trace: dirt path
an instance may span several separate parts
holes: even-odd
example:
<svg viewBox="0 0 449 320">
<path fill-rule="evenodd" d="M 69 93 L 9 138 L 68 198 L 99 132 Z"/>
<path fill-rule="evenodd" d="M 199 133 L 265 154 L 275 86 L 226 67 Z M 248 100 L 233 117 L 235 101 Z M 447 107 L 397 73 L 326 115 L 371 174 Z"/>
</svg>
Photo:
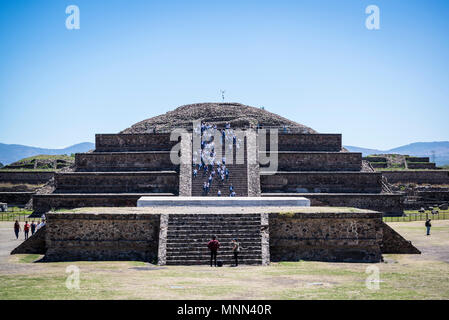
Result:
<svg viewBox="0 0 449 320">
<path fill-rule="evenodd" d="M 391 227 L 397 231 L 406 239 L 411 241 L 422 253 L 421 255 L 410 255 L 410 259 L 423 260 L 434 260 L 443 261 L 449 264 L 449 220 L 432 220 L 431 236 L 426 236 L 426 229 L 424 225 L 425 221 L 401 222 L 388 223 Z"/>
<path fill-rule="evenodd" d="M 10 252 L 16 247 L 22 243 L 24 239 L 24 234 L 21 232 L 17 241 L 13 230 L 14 222 L 1 222 L 0 225 L 0 263 L 4 263 L 8 260 L 10 256 Z M 23 230 L 23 223 L 21 223 L 21 227 Z"/>
</svg>

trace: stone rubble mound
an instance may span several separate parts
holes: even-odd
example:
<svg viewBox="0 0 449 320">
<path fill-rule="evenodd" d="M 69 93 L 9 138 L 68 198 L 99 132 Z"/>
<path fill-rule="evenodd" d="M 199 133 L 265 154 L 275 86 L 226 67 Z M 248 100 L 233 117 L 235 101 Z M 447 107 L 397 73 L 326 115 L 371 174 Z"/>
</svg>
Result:
<svg viewBox="0 0 449 320">
<path fill-rule="evenodd" d="M 228 123 L 234 128 L 248 128 L 246 127 L 256 128 L 258 125 L 265 128 L 274 127 L 282 128 L 285 126 L 289 131 L 297 133 L 318 133 L 308 127 L 267 111 L 263 109 L 244 105 L 239 103 L 200 103 L 181 106 L 174 110 L 158 116 L 141 121 L 122 131 L 121 134 L 130 134 L 160 132 L 167 131 L 173 128 L 184 128 L 192 130 L 192 121 L 201 121 L 215 124 L 219 127 L 223 127 Z"/>
</svg>

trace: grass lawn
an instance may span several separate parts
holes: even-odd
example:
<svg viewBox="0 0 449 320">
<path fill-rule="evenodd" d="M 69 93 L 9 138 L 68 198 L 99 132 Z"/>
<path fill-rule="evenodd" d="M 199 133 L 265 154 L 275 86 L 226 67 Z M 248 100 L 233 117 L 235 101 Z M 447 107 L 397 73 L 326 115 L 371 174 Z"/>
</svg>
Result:
<svg viewBox="0 0 449 320">
<path fill-rule="evenodd" d="M 449 221 L 435 221 L 431 237 L 426 237 L 422 222 L 410 222 L 388 223 L 396 230 L 413 243 L 422 251 L 422 255 L 384 255 L 385 262 L 376 264 L 311 262 L 307 261 L 273 263 L 268 267 L 254 266 L 211 268 L 207 266 L 165 266 L 161 267 L 141 262 L 89 262 L 33 263 L 42 256 L 36 255 L 18 255 L 12 256 L 0 255 L 0 299 L 449 299 L 449 249 Z M 68 290 L 65 285 L 68 274 L 65 269 L 73 264 L 80 269 L 80 289 Z M 377 266 L 380 272 L 379 290 L 371 290 L 367 288 L 365 282 L 368 276 L 366 267 Z M 0 223 L 0 228 L 5 227 L 5 223 Z"/>
</svg>

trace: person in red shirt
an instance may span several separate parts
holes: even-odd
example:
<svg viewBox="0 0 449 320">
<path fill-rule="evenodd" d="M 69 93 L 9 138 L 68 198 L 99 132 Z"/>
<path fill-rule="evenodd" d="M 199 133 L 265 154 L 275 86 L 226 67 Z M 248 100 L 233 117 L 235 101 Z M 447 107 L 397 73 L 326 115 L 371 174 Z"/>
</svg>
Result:
<svg viewBox="0 0 449 320">
<path fill-rule="evenodd" d="M 212 268 L 212 263 L 214 260 L 214 264 L 216 268 L 217 266 L 217 253 L 218 249 L 220 246 L 220 244 L 218 240 L 216 240 L 216 236 L 214 236 L 213 235 L 212 240 L 209 241 L 207 245 L 209 249 L 211 254 L 210 261 L 210 265 Z"/>
<path fill-rule="evenodd" d="M 29 231 L 30 229 L 30 224 L 29 226 L 28 221 L 26 221 L 24 225 L 24 228 L 25 240 L 29 239 L 28 238 Z"/>
</svg>

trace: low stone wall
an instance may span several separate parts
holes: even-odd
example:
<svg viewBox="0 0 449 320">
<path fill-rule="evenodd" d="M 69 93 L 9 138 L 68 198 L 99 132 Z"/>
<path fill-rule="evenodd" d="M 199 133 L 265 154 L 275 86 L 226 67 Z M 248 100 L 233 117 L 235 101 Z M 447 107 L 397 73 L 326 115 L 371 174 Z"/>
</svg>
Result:
<svg viewBox="0 0 449 320">
<path fill-rule="evenodd" d="M 50 213 L 46 215 L 47 220 L 46 245 L 47 250 L 44 259 L 46 261 L 100 260 L 133 260 L 155 262 L 157 258 L 159 235 L 160 215 L 152 214 L 105 214 L 85 213 L 81 214 L 75 213 Z"/>
<path fill-rule="evenodd" d="M 429 157 L 407 157 L 404 159 L 408 162 L 428 162 L 430 161 Z"/>
<path fill-rule="evenodd" d="M 173 164 L 171 160 L 169 151 L 155 151 L 153 152 L 120 152 L 88 153 L 76 154 L 75 159 L 76 171 L 127 171 L 144 171 L 179 170 L 179 165 Z"/>
<path fill-rule="evenodd" d="M 447 191 L 419 191 L 418 190 L 417 195 L 427 201 L 433 201 L 436 203 L 434 204 L 439 204 L 442 202 L 448 202 L 449 204 L 449 190 L 445 190 Z"/>
<path fill-rule="evenodd" d="M 294 193 L 298 192 L 302 193 L 306 192 L 317 193 L 381 193 L 381 182 L 382 174 L 369 172 L 278 172 L 273 175 L 261 175 L 261 191 L 264 193 Z"/>
<path fill-rule="evenodd" d="M 446 191 L 420 191 L 416 192 L 415 196 L 410 198 L 406 197 L 404 202 L 404 206 L 405 210 L 418 210 L 423 207 L 426 208 L 432 206 L 438 206 L 442 204 L 446 204 L 449 203 L 449 191 L 447 188 Z"/>
<path fill-rule="evenodd" d="M 408 169 L 435 169 L 436 167 L 435 163 L 431 163 L 427 162 L 425 163 L 409 162 L 407 165 Z"/>
<path fill-rule="evenodd" d="M 292 152 L 283 151 L 277 152 L 278 160 L 278 170 L 281 171 L 360 171 L 362 166 L 361 153 L 339 152 Z"/>
<path fill-rule="evenodd" d="M 37 184 L 44 184 L 54 176 L 54 172 L 46 171 L 0 171 L 0 182 L 18 183 Z"/>
<path fill-rule="evenodd" d="M 153 134 L 96 134 L 96 152 L 115 152 L 138 151 L 169 151 L 179 141 L 170 141 L 170 133 L 157 133 Z"/>
<path fill-rule="evenodd" d="M 341 138 L 341 134 L 306 134 L 284 133 L 278 133 L 278 151 L 320 151 L 337 152 L 341 151 L 342 147 Z M 266 141 L 267 143 L 266 150 L 270 150 L 269 135 L 269 131 L 267 128 L 267 134 Z"/>
<path fill-rule="evenodd" d="M 9 206 L 14 205 L 22 206 L 28 203 L 34 193 L 35 192 L 0 192 L 0 202 L 3 202 L 8 204 Z"/>
<path fill-rule="evenodd" d="M 270 253 L 271 261 L 293 261 L 304 260 L 350 262 L 377 262 L 382 261 L 380 246 L 382 241 L 382 214 L 377 212 L 355 213 L 309 213 L 269 214 L 270 244 Z"/>
<path fill-rule="evenodd" d="M 420 253 L 411 244 L 382 222 L 382 214 L 379 212 L 349 208 L 312 208 L 278 207 L 272 209 L 264 207 L 250 208 L 237 207 L 217 209 L 217 218 L 224 219 L 227 214 L 250 215 L 261 214 L 262 250 L 267 263 L 270 255 L 272 261 L 287 261 L 308 260 L 350 262 L 378 262 L 382 260 L 381 253 Z M 197 214 L 192 214 L 188 209 L 182 210 L 178 207 L 164 207 L 155 208 L 96 208 L 80 209 L 64 212 L 51 212 L 46 215 L 47 223 L 45 227 L 11 253 L 45 253 L 44 261 L 99 260 L 135 260 L 157 262 L 160 236 L 165 233 L 161 226 L 161 218 L 175 212 L 179 214 L 179 210 L 189 212 L 188 215 L 201 217 L 202 213 L 210 214 L 210 207 L 197 207 L 192 210 Z M 254 237 L 260 239 L 256 231 Z"/>
<path fill-rule="evenodd" d="M 361 159 L 368 161 L 372 163 L 373 162 L 387 162 L 387 159 L 385 157 L 369 156 L 368 157 L 364 157 Z"/>
<path fill-rule="evenodd" d="M 388 182 L 393 184 L 396 183 L 404 183 L 427 184 L 449 184 L 449 171 L 445 170 L 434 170 L 412 171 L 403 170 L 399 171 L 382 171 L 382 175 L 387 178 Z"/>
<path fill-rule="evenodd" d="M 364 209 L 382 212 L 384 216 L 402 216 L 404 208 L 403 203 L 403 196 L 399 194 L 360 194 L 348 193 L 344 194 L 340 193 L 283 193 L 270 193 L 266 194 L 262 194 L 262 196 L 270 197 L 274 196 L 287 197 L 304 197 L 310 200 L 311 206 L 322 207 L 346 207 Z"/>
<path fill-rule="evenodd" d="M 370 162 L 370 165 L 374 168 L 387 168 L 388 166 L 389 165 L 385 162 Z"/>
<path fill-rule="evenodd" d="M 165 172 L 107 172 L 87 173 L 83 172 L 67 173 L 59 173 L 55 175 L 55 179 L 56 193 L 147 193 L 171 193 L 178 194 L 179 190 L 179 174 L 176 172 Z"/>
<path fill-rule="evenodd" d="M 136 207 L 138 199 L 143 196 L 173 196 L 173 194 L 159 194 L 161 193 L 149 194 L 140 193 L 134 194 L 129 193 L 127 194 L 44 194 L 34 195 L 32 200 L 34 213 L 43 213 L 52 210 L 91 207 Z"/>
</svg>

